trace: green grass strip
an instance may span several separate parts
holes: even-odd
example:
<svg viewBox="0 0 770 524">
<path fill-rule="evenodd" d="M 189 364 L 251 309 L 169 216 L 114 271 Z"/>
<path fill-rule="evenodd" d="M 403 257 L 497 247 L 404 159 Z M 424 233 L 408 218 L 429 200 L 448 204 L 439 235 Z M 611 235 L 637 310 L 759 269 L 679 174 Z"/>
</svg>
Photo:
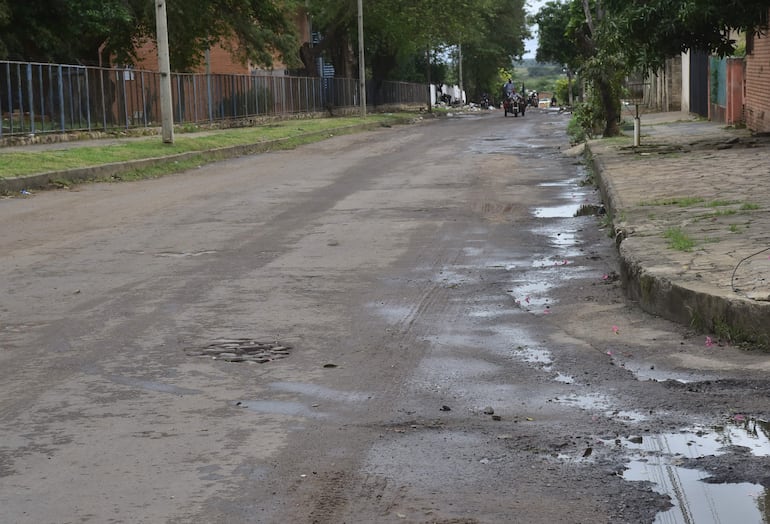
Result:
<svg viewBox="0 0 770 524">
<path fill-rule="evenodd" d="M 282 139 L 297 139 L 294 145 L 303 142 L 302 137 L 325 131 L 330 131 L 363 124 L 388 125 L 406 121 L 414 117 L 410 114 L 372 114 L 363 119 L 359 117 L 325 118 L 283 121 L 255 127 L 208 131 L 187 135 L 183 133 L 177 133 L 173 144 L 164 144 L 159 136 L 144 137 L 137 139 L 127 139 L 123 142 L 101 145 L 70 145 L 57 149 L 4 152 L 0 149 L 0 178 L 20 176 L 143 159 L 157 158 L 187 152 L 204 151 L 232 146 L 254 144 Z"/>
</svg>

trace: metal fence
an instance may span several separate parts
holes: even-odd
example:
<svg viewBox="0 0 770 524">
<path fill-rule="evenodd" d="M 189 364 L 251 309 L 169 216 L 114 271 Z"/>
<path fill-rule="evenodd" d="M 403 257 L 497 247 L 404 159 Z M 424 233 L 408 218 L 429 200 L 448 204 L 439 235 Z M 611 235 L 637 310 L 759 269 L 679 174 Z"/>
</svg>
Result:
<svg viewBox="0 0 770 524">
<path fill-rule="evenodd" d="M 2 118 L 0 137 L 31 134 L 122 129 L 157 126 L 161 120 L 159 98 L 161 73 L 127 68 L 105 68 L 71 65 L 0 61 L 0 114 Z M 331 109 L 358 107 L 360 103 L 357 79 L 281 76 L 258 74 L 246 75 L 191 73 L 172 73 L 173 116 L 175 124 L 212 122 L 230 119 L 327 111 Z M 384 82 L 377 85 L 367 82 L 367 104 L 424 104 L 427 89 L 426 85 L 397 82 Z"/>
</svg>

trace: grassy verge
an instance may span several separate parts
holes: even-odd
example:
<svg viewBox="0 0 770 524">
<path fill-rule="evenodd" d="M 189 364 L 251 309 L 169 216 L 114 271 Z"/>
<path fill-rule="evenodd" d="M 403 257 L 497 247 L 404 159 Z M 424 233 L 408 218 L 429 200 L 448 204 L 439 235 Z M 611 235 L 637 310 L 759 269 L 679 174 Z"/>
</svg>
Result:
<svg viewBox="0 0 770 524">
<path fill-rule="evenodd" d="M 385 126 L 410 121 L 414 115 L 406 114 L 371 114 L 365 120 L 358 117 L 326 118 L 284 121 L 251 128 L 242 128 L 212 131 L 189 135 L 181 133 L 176 135 L 174 144 L 163 144 L 158 136 L 127 139 L 103 145 L 63 145 L 61 149 L 34 150 L 15 152 L 0 152 L 0 178 L 14 177 L 144 159 L 158 158 L 175 154 L 283 140 L 277 148 L 290 148 L 300 144 L 325 138 L 324 132 L 335 133 L 344 133 L 346 129 L 364 124 Z"/>
</svg>

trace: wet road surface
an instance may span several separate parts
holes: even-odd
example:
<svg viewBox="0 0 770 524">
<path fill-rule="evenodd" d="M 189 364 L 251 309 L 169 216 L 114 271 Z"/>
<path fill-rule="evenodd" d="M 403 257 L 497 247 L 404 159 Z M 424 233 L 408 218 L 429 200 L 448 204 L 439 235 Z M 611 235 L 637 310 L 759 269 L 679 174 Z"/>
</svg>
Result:
<svg viewBox="0 0 770 524">
<path fill-rule="evenodd" d="M 522 119 L 491 112 L 331 139 L 293 151 L 236 159 L 158 180 L 90 186 L 0 201 L 0 281 L 6 291 L 0 302 L 0 505 L 8 522 L 566 522 L 766 522 L 768 518 L 768 381 L 759 369 L 766 356 L 728 347 L 711 347 L 682 327 L 646 315 L 624 299 L 618 282 L 614 242 L 603 228 L 601 201 L 581 160 L 566 154 L 566 115 L 532 110 Z"/>
</svg>

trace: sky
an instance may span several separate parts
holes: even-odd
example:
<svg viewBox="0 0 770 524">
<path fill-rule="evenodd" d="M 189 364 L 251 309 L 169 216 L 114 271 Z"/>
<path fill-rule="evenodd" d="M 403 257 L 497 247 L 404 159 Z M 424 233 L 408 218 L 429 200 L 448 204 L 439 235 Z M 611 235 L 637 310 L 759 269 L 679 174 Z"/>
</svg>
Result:
<svg viewBox="0 0 770 524">
<path fill-rule="evenodd" d="M 537 26 L 532 26 L 531 29 L 534 35 L 532 39 L 525 40 L 525 52 L 522 58 L 535 58 L 538 43 L 537 38 Z M 536 14 L 540 9 L 548 0 L 527 0 L 525 4 L 525 8 L 528 14 Z"/>
</svg>

